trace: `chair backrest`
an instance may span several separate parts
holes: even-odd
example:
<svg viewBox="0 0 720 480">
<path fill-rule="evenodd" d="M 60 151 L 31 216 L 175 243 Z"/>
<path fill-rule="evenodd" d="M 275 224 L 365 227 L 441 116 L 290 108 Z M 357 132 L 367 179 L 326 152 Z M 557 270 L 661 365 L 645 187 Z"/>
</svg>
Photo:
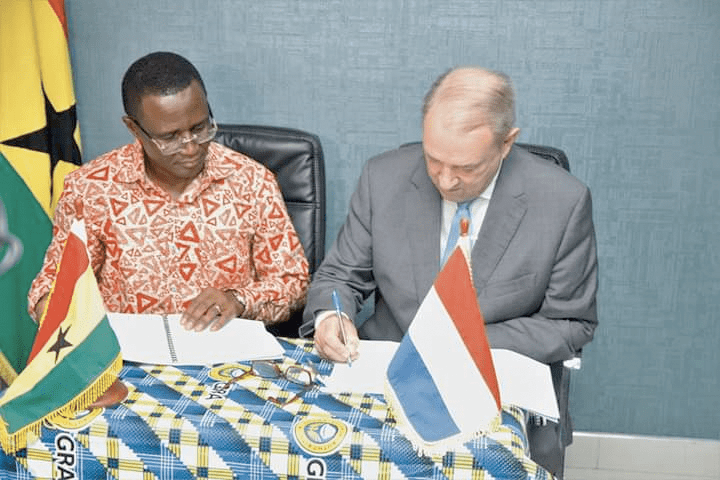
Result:
<svg viewBox="0 0 720 480">
<path fill-rule="evenodd" d="M 515 145 L 524 149 L 547 160 L 551 161 L 560 166 L 569 172 L 570 168 L 568 159 L 564 151 L 554 147 L 533 144 L 521 143 L 515 143 Z"/>
<path fill-rule="evenodd" d="M 218 132 L 214 140 L 236 151 L 245 154 L 267 167 L 275 174 L 293 224 L 299 236 L 309 263 L 310 272 L 314 273 L 324 257 L 325 245 L 325 214 L 326 208 L 324 166 L 323 152 L 319 138 L 313 134 L 299 130 L 270 126 L 218 124 Z"/>
<path fill-rule="evenodd" d="M 244 154 L 263 164 L 275 174 L 290 216 L 303 246 L 311 275 L 318 268 L 323 259 L 325 251 L 325 222 L 326 204 L 324 162 L 323 152 L 319 138 L 315 135 L 301 130 L 271 126 L 219 124 L 215 141 Z M 302 318 L 302 310 L 294 313 L 290 321 L 267 328 L 275 335 L 289 337 L 297 337 Z"/>
</svg>

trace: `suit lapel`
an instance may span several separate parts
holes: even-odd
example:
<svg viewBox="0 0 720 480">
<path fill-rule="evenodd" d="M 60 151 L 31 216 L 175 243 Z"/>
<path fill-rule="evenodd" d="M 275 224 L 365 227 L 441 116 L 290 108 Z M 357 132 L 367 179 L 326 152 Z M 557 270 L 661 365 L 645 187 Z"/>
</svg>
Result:
<svg viewBox="0 0 720 480">
<path fill-rule="evenodd" d="M 519 226 L 527 210 L 527 201 L 522 188 L 522 175 L 517 169 L 517 161 L 515 153 L 515 146 L 503 163 L 481 229 L 472 250 L 473 277 L 476 289 L 479 293 L 483 288 L 507 249 Z"/>
<path fill-rule="evenodd" d="M 517 165 L 518 161 L 514 147 L 504 161 L 481 229 L 472 251 L 473 274 L 476 290 L 481 292 L 512 240 L 527 210 L 527 200 L 522 187 L 522 174 Z M 421 154 L 418 159 L 417 166 L 412 176 L 409 190 L 405 200 L 405 209 L 407 221 L 408 242 L 413 262 L 413 279 L 407 279 L 414 283 L 418 302 L 421 302 L 432 285 L 439 271 L 440 254 L 441 198 L 428 175 Z"/>
<path fill-rule="evenodd" d="M 413 264 L 413 280 L 418 301 L 421 302 L 432 285 L 439 270 L 440 254 L 441 197 L 427 174 L 425 164 L 421 155 L 415 171 L 411 178 L 411 186 L 407 196 L 405 208 L 407 213 L 408 223 L 408 238 Z"/>
</svg>

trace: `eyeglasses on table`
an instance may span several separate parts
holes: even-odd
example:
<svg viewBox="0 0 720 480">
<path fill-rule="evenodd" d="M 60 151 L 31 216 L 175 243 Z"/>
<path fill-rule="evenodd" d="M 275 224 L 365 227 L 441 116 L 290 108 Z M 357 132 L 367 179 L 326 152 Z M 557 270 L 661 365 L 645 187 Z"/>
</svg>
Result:
<svg viewBox="0 0 720 480">
<path fill-rule="evenodd" d="M 298 393 L 284 401 L 275 397 L 268 397 L 268 400 L 279 406 L 284 406 L 293 402 L 299 399 L 308 391 L 319 384 L 313 380 L 313 375 L 311 371 L 303 367 L 296 365 L 292 365 L 282 368 L 275 362 L 265 360 L 251 361 L 251 367 L 241 374 L 230 379 L 226 384 L 228 388 L 234 383 L 249 376 L 254 376 L 265 379 L 275 379 L 282 378 L 293 384 L 303 387 Z"/>
</svg>

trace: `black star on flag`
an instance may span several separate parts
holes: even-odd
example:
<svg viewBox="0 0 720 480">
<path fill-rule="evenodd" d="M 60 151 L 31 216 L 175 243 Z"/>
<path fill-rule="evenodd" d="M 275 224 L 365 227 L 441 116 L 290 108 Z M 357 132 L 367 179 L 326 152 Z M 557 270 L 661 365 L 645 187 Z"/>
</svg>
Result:
<svg viewBox="0 0 720 480">
<path fill-rule="evenodd" d="M 64 348 L 66 348 L 74 346 L 65 339 L 70 328 L 70 326 L 69 326 L 64 332 L 61 327 L 58 327 L 58 335 L 57 339 L 53 345 L 48 349 L 48 353 L 51 352 L 55 352 L 55 363 L 57 363 L 59 356 L 60 351 Z"/>
<path fill-rule="evenodd" d="M 3 141 L 2 144 L 49 154 L 50 158 L 51 178 L 53 178 L 56 165 L 62 160 L 75 165 L 81 165 L 81 155 L 79 147 L 73 135 L 77 125 L 76 104 L 71 105 L 68 109 L 58 112 L 49 100 L 43 88 L 46 117 L 47 121 L 45 126 L 38 130 L 24 134 L 20 136 Z"/>
</svg>

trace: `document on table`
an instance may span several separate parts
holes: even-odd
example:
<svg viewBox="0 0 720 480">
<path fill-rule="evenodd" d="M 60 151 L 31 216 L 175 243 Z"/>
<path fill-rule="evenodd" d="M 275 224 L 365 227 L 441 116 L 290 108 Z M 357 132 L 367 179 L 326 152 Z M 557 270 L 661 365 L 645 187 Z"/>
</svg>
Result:
<svg viewBox="0 0 720 480">
<path fill-rule="evenodd" d="M 378 393 L 384 393 L 384 384 L 386 371 L 399 343 L 391 341 L 378 341 L 360 340 L 358 348 L 358 358 L 352 362 L 352 366 L 345 363 L 335 363 L 331 374 L 324 380 L 325 386 L 323 390 L 328 393 L 353 392 Z"/>
<path fill-rule="evenodd" d="M 492 355 L 500 390 L 501 403 L 515 405 L 543 416 L 556 422 L 559 420 L 559 411 L 549 366 L 516 352 L 504 349 L 491 349 Z"/>
<path fill-rule="evenodd" d="M 118 339 L 123 359 L 141 363 L 183 365 L 208 365 L 226 362 L 281 358 L 285 351 L 275 337 L 266 330 L 262 322 L 238 318 L 230 320 L 222 329 L 215 331 L 206 330 L 199 332 L 185 330 L 180 323 L 180 314 L 165 315 L 108 313 L 108 319 Z"/>
<path fill-rule="evenodd" d="M 549 366 L 515 352 L 503 349 L 491 349 L 500 391 L 501 401 L 505 404 L 512 404 L 556 421 L 560 418 Z M 389 341 L 374 341 L 360 340 L 358 359 L 352 362 L 352 366 L 342 363 L 334 364 L 332 372 L 325 381 L 324 391 L 328 393 L 355 392 L 377 393 L 384 394 L 384 386 L 387 369 L 400 343 Z M 462 382 L 461 377 L 456 380 Z"/>
</svg>

